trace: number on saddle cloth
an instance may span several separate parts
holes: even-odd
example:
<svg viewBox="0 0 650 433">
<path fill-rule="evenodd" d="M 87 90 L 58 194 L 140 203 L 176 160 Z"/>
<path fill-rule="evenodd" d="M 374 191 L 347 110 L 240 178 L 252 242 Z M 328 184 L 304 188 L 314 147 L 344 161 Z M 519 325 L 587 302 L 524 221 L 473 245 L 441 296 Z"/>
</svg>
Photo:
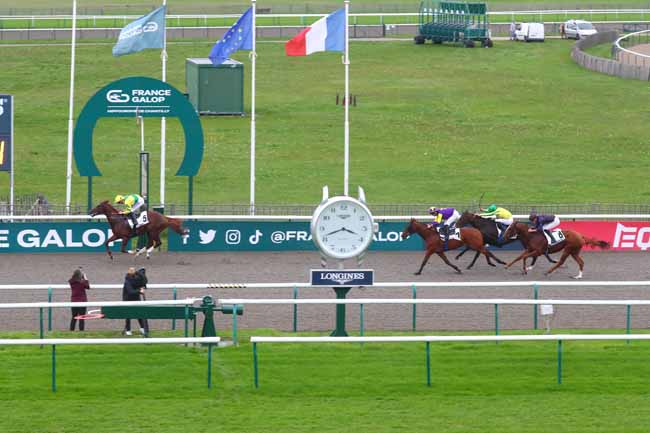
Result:
<svg viewBox="0 0 650 433">
<path fill-rule="evenodd" d="M 141 227 L 148 224 L 150 222 L 148 218 L 148 214 L 146 210 L 143 210 L 137 217 L 137 223 L 136 227 Z"/>
<path fill-rule="evenodd" d="M 551 231 L 547 230 L 543 231 L 549 246 L 553 246 L 565 240 L 565 237 L 561 229 L 555 229 Z"/>
</svg>

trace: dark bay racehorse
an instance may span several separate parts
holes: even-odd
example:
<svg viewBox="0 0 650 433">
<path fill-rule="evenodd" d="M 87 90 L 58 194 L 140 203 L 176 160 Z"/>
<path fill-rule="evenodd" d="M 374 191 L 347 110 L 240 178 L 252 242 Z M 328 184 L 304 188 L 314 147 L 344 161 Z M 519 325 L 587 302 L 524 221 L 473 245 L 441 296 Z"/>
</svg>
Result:
<svg viewBox="0 0 650 433">
<path fill-rule="evenodd" d="M 426 224 L 420 223 L 412 218 L 401 234 L 402 239 L 408 238 L 411 234 L 416 233 L 425 241 L 425 257 L 419 269 L 414 275 L 420 275 L 424 267 L 432 254 L 437 253 L 446 264 L 454 269 L 459 273 L 462 273 L 460 269 L 449 261 L 444 253 L 445 249 L 444 241 L 440 237 L 439 233 L 434 228 L 429 228 Z M 460 236 L 461 240 L 450 239 L 447 244 L 447 250 L 453 250 L 465 245 L 474 250 L 485 255 L 487 261 L 490 266 L 495 266 L 489 259 L 494 258 L 498 263 L 506 264 L 497 258 L 490 252 L 485 249 L 483 237 L 480 231 L 473 228 L 467 227 L 460 229 Z M 471 268 L 476 260 L 475 258 L 467 269 Z"/>
<path fill-rule="evenodd" d="M 129 253 L 137 256 L 146 251 L 147 258 L 150 258 L 150 254 L 153 249 L 161 245 L 160 236 L 161 232 L 169 227 L 177 233 L 185 237 L 189 234 L 182 226 L 182 221 L 178 219 L 168 217 L 154 211 L 148 210 L 147 213 L 149 223 L 140 227 L 134 232 L 128 222 L 128 217 L 122 214 L 107 201 L 104 201 L 90 211 L 90 216 L 105 215 L 113 233 L 113 235 L 106 241 L 105 245 L 109 258 L 114 259 L 109 247 L 109 243 L 119 239 L 122 241 L 121 252 L 126 253 L 126 244 L 130 238 L 142 235 L 145 232 L 148 236 L 148 241 L 147 246 L 138 251 L 129 250 Z"/>
<path fill-rule="evenodd" d="M 485 242 L 490 245 L 500 248 L 515 241 L 520 240 L 525 250 L 527 247 L 524 240 L 517 237 L 509 237 L 503 236 L 500 242 L 498 238 L 498 232 L 496 223 L 493 219 L 484 218 L 476 214 L 465 211 L 457 222 L 457 227 L 471 226 L 481 231 Z M 469 247 L 464 247 L 466 248 L 454 258 L 457 260 L 469 250 Z M 557 261 L 553 260 L 545 250 L 544 255 L 550 263 L 557 263 Z M 529 269 L 530 271 L 535 264 L 537 257 L 533 257 L 533 260 Z M 476 252 L 475 261 L 480 252 Z"/>
<path fill-rule="evenodd" d="M 575 260 L 579 267 L 579 274 L 572 278 L 579 279 L 583 278 L 584 261 L 580 256 L 580 252 L 585 245 L 590 245 L 605 249 L 610 247 L 608 242 L 603 241 L 585 236 L 575 231 L 569 230 L 563 230 L 565 240 L 548 248 L 548 243 L 545 236 L 538 231 L 530 232 L 528 224 L 520 223 L 515 222 L 506 230 L 505 237 L 515 234 L 527 245 L 526 250 L 521 255 L 506 266 L 508 268 L 518 261 L 523 259 L 523 274 L 527 274 L 526 259 L 529 257 L 538 257 L 547 251 L 551 254 L 557 252 L 562 251 L 562 255 L 558 263 L 557 263 L 545 273 L 547 275 L 553 272 L 564 263 L 569 255 Z"/>
</svg>

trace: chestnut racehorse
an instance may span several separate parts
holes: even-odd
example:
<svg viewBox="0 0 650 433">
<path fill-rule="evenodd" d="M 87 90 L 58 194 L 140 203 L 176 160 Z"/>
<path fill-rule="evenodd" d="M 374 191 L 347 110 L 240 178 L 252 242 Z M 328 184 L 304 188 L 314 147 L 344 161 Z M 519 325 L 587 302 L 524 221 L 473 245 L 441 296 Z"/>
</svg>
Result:
<svg viewBox="0 0 650 433">
<path fill-rule="evenodd" d="M 170 226 L 177 233 L 185 237 L 189 234 L 182 226 L 182 221 L 178 219 L 168 217 L 157 212 L 149 210 L 147 212 L 149 223 L 140 227 L 134 232 L 128 222 L 128 217 L 122 214 L 107 201 L 104 201 L 90 211 L 90 216 L 105 215 L 113 233 L 113 235 L 106 241 L 105 245 L 109 258 L 114 259 L 109 247 L 109 243 L 119 239 L 122 241 L 121 252 L 126 253 L 126 244 L 130 238 L 142 235 L 144 233 L 148 234 L 148 241 L 147 245 L 138 251 L 129 250 L 128 252 L 137 256 L 146 251 L 147 258 L 150 258 L 150 254 L 153 249 L 161 245 L 160 233 Z"/>
<path fill-rule="evenodd" d="M 444 241 L 440 237 L 439 233 L 434 228 L 429 228 L 426 224 L 420 223 L 412 218 L 401 234 L 402 239 L 408 238 L 411 234 L 416 233 L 425 241 L 425 257 L 419 269 L 414 275 L 420 275 L 424 267 L 432 254 L 437 253 L 445 263 L 454 269 L 459 273 L 462 273 L 460 269 L 449 261 L 444 253 L 445 249 Z M 465 245 L 474 250 L 485 255 L 487 261 L 490 266 L 495 266 L 489 259 L 494 258 L 499 264 L 505 264 L 485 248 L 483 237 L 480 231 L 474 228 L 467 227 L 460 229 L 460 236 L 461 240 L 451 239 L 447 242 L 447 250 L 453 250 Z M 470 269 L 474 264 L 478 256 L 477 255 L 467 269 Z"/>
<path fill-rule="evenodd" d="M 526 246 L 526 250 L 518 257 L 505 267 L 508 268 L 518 261 L 523 259 L 523 275 L 529 270 L 533 268 L 526 268 L 526 259 L 529 257 L 537 257 L 543 254 L 547 251 L 552 254 L 557 252 L 562 251 L 562 255 L 559 261 L 545 273 L 547 275 L 553 272 L 564 263 L 569 256 L 575 260 L 579 267 L 579 274 L 572 278 L 579 279 L 583 278 L 584 261 L 580 256 L 580 252 L 585 245 L 590 245 L 605 249 L 610 247 L 609 243 L 604 241 L 585 236 L 575 231 L 569 230 L 563 230 L 564 240 L 557 244 L 549 247 L 545 236 L 541 233 L 537 231 L 533 232 L 529 232 L 530 225 L 524 223 L 514 222 L 506 231 L 504 237 L 512 236 L 515 232 Z"/>
</svg>

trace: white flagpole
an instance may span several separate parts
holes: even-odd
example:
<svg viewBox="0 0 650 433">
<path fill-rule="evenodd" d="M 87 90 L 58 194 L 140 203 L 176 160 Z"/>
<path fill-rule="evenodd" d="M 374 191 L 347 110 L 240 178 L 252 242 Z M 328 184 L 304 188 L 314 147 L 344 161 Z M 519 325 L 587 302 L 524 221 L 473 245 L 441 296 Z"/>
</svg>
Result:
<svg viewBox="0 0 650 433">
<path fill-rule="evenodd" d="M 69 107 L 68 132 L 67 166 L 66 173 L 66 213 L 70 214 L 71 198 L 72 163 L 73 141 L 73 135 L 74 123 L 73 119 L 74 115 L 74 89 L 75 67 L 76 32 L 77 1 L 73 0 L 72 40 L 71 57 L 70 82 Z"/>
<path fill-rule="evenodd" d="M 256 0 L 251 0 L 252 4 L 252 40 L 251 63 L 252 74 L 251 75 L 251 127 L 250 174 L 250 214 L 255 215 L 255 158 L 256 140 L 255 109 L 256 89 Z"/>
<path fill-rule="evenodd" d="M 164 210 L 165 202 L 165 170 L 166 148 L 166 117 L 161 117 L 161 152 L 160 157 L 161 157 L 160 180 L 160 205 Z M 166 83 L 166 72 L 167 56 L 166 45 L 167 41 L 166 32 L 166 9 L 165 11 L 165 30 L 163 38 L 163 49 L 161 54 L 162 62 L 162 81 Z M 163 6 L 166 6 L 167 1 L 163 0 Z"/>
<path fill-rule="evenodd" d="M 345 112 L 344 129 L 344 195 L 348 196 L 349 176 L 349 107 L 350 103 L 349 86 L 349 29 L 348 25 L 349 5 L 349 0 L 345 0 L 345 34 L 344 32 L 345 44 L 344 60 L 345 70 L 345 86 L 344 107 Z"/>
</svg>

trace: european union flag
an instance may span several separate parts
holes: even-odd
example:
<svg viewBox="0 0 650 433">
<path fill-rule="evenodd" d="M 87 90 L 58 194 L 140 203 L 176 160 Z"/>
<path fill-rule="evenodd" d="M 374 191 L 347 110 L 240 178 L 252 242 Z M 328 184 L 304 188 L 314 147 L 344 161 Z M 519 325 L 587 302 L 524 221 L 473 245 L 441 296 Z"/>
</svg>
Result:
<svg viewBox="0 0 650 433">
<path fill-rule="evenodd" d="M 223 35 L 222 39 L 218 40 L 213 47 L 209 56 L 214 66 L 220 65 L 234 52 L 241 50 L 252 50 L 252 31 L 254 30 L 252 24 L 252 17 L 253 9 L 252 7 L 247 10 L 229 30 Z"/>
</svg>

